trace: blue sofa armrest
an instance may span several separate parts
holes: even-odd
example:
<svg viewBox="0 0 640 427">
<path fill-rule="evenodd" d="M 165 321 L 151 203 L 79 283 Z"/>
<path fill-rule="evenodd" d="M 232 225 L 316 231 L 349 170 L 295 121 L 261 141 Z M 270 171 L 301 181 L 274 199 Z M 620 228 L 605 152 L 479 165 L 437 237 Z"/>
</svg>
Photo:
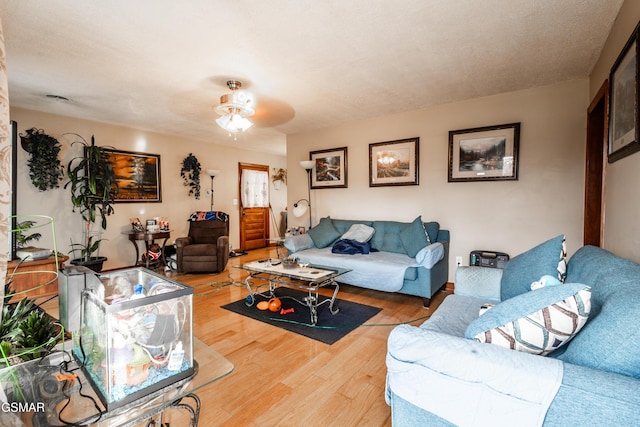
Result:
<svg viewBox="0 0 640 427">
<path fill-rule="evenodd" d="M 532 355 L 408 325 L 400 325 L 392 331 L 388 339 L 387 368 L 387 398 L 392 393 L 410 403 L 454 424 L 469 425 L 478 420 L 490 420 L 495 425 L 510 425 L 517 419 L 519 425 L 540 425 L 562 381 L 562 362 L 556 359 Z"/>
<path fill-rule="evenodd" d="M 455 294 L 480 298 L 484 298 L 489 302 L 500 302 L 500 286 L 503 270 L 499 269 L 473 266 L 461 266 L 457 268 L 454 281 L 454 290 Z"/>
</svg>

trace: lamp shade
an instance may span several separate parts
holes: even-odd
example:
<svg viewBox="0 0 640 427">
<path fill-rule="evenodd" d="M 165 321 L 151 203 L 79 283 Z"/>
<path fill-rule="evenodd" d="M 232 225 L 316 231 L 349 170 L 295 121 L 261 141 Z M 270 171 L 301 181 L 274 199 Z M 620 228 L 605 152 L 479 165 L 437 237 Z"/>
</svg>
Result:
<svg viewBox="0 0 640 427">
<path fill-rule="evenodd" d="M 307 211 L 309 207 L 309 203 L 306 199 L 302 199 L 297 202 L 294 205 L 293 211 L 293 215 L 296 217 L 300 217 L 304 215 Z M 300 203 L 305 201 L 305 204 Z"/>
<path fill-rule="evenodd" d="M 311 160 L 307 160 L 305 161 L 300 161 L 300 166 L 306 170 L 309 170 L 313 168 L 315 164 L 315 161 Z"/>
<path fill-rule="evenodd" d="M 220 174 L 220 170 L 216 169 L 206 169 L 207 176 L 214 177 Z"/>
</svg>

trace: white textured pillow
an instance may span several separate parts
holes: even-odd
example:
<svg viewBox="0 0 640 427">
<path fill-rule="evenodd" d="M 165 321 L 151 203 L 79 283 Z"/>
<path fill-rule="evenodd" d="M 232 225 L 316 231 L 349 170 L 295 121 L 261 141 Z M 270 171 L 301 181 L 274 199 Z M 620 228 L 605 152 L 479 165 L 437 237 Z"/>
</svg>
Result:
<svg viewBox="0 0 640 427">
<path fill-rule="evenodd" d="M 375 229 L 371 227 L 364 224 L 353 224 L 341 237 L 341 239 L 353 240 L 359 242 L 363 243 L 369 241 L 373 236 Z"/>
</svg>

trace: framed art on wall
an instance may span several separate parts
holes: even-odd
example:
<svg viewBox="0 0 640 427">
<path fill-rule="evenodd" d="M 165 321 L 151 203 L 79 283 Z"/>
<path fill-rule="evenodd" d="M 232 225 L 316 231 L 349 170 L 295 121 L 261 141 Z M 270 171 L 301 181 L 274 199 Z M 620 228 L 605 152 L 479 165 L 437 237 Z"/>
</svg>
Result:
<svg viewBox="0 0 640 427">
<path fill-rule="evenodd" d="M 314 151 L 310 152 L 310 159 L 315 162 L 311 172 L 311 189 L 334 188 L 347 188 L 347 147 L 342 147 L 333 149 Z"/>
<path fill-rule="evenodd" d="M 518 180 L 518 155 L 520 132 L 520 123 L 513 123 L 500 125 L 459 130 L 449 132 L 449 157 L 448 182 L 512 180 Z"/>
<path fill-rule="evenodd" d="M 608 145 L 608 162 L 612 163 L 640 150 L 638 108 L 640 97 L 640 91 L 638 83 L 638 66 L 637 62 L 638 52 L 638 27 L 636 27 L 614 64 L 611 70 L 609 81 L 609 90 L 610 96 L 609 100 L 610 118 Z"/>
<path fill-rule="evenodd" d="M 114 202 L 162 202 L 161 183 L 160 155 L 110 149 L 105 149 L 109 154 L 118 186 L 119 190 Z"/>
<path fill-rule="evenodd" d="M 418 185 L 419 181 L 419 137 L 392 141 L 369 144 L 369 187 Z"/>
</svg>

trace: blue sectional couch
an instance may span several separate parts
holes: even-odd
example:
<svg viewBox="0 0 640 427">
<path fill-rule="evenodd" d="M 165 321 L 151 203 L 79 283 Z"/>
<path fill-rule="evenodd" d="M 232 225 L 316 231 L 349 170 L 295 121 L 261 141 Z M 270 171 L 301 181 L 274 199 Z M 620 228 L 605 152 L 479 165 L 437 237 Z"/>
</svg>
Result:
<svg viewBox="0 0 640 427">
<path fill-rule="evenodd" d="M 593 246 L 586 246 L 579 249 L 568 262 L 563 284 L 507 295 L 515 289 L 509 281 L 518 276 L 515 267 L 509 270 L 512 259 L 504 270 L 475 267 L 458 267 L 455 279 L 455 294 L 447 297 L 431 318 L 418 327 L 403 325 L 394 328 L 388 340 L 386 398 L 392 409 L 393 426 L 452 426 L 500 426 L 504 425 L 533 426 L 597 425 L 618 426 L 640 425 L 640 265 Z M 489 313 L 504 315 L 508 312 L 515 319 L 514 311 L 532 311 L 521 307 L 556 293 L 571 294 L 574 289 L 591 296 L 575 306 L 588 312 L 586 323 L 563 345 L 545 357 L 478 341 L 487 331 L 477 335 L 479 325 Z M 523 268 L 521 284 L 528 285 L 536 274 Z M 480 316 L 481 306 L 489 302 L 495 305 Z M 557 258 L 548 267 L 558 264 Z"/>
<path fill-rule="evenodd" d="M 321 219 L 319 223 L 305 234 L 287 237 L 284 244 L 291 256 L 312 264 L 346 268 L 352 271 L 339 277 L 339 282 L 361 287 L 390 292 L 397 292 L 422 297 L 424 306 L 428 307 L 431 297 L 447 284 L 448 276 L 449 231 L 441 229 L 437 222 L 423 222 L 420 216 L 410 223 L 389 221 L 344 220 L 326 217 Z M 337 243 L 343 241 L 342 237 L 348 232 L 360 226 L 372 229 L 373 233 L 366 243 L 370 249 L 369 253 L 344 254 L 332 252 Z"/>
</svg>

